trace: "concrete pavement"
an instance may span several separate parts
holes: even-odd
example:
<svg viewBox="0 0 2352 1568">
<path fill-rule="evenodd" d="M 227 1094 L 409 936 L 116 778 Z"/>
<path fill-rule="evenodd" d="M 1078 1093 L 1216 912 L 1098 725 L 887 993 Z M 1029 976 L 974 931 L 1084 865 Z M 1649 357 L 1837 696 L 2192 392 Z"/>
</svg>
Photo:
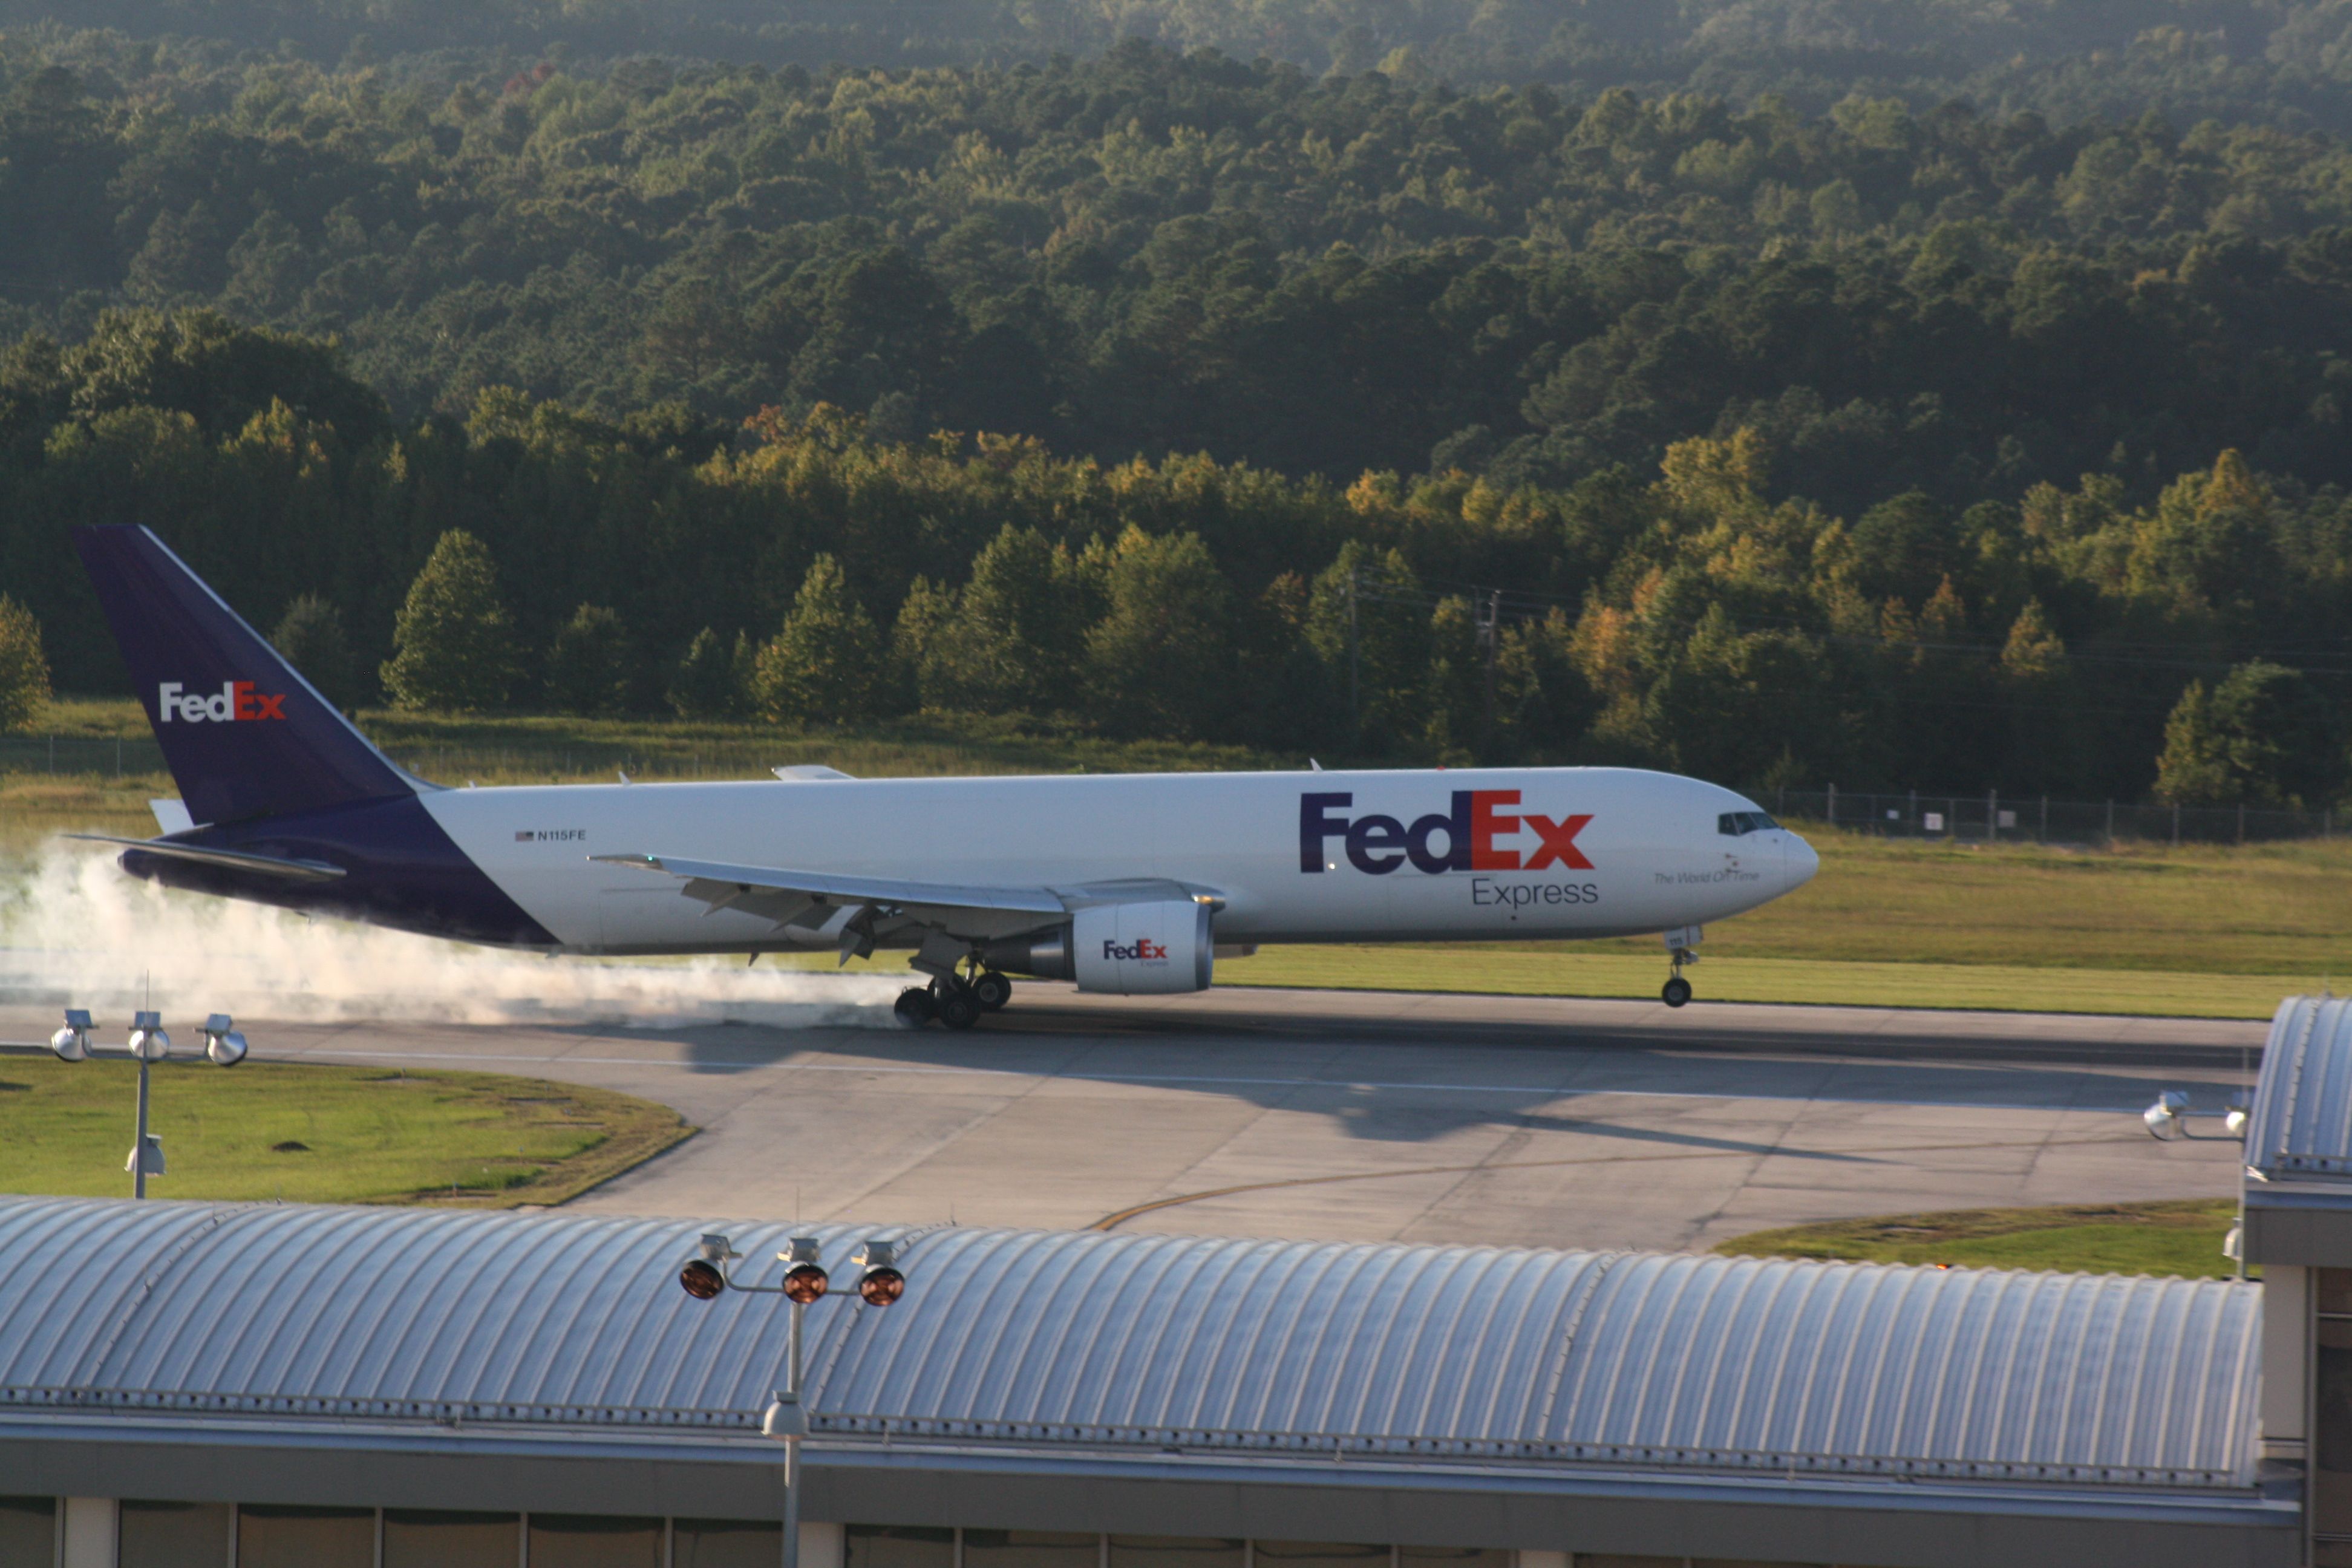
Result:
<svg viewBox="0 0 2352 1568">
<path fill-rule="evenodd" d="M 578 1200 L 578 1206 L 700 1219 L 751 1217 L 1139 1228 L 1222 1234 L 1571 1247 L 1699 1247 L 1757 1227 L 1910 1210 L 2219 1195 L 2232 1192 L 2241 1152 L 2207 1119 L 2189 1142 L 2157 1143 L 2137 1118 L 2159 1088 L 2181 1088 L 2212 1109 L 2258 1055 L 2263 1026 L 2250 1023 L 1699 1005 L 1675 1013 L 1653 1003 L 1235 990 L 1182 998 L 1110 999 L 1024 984 L 1013 1007 L 968 1035 L 887 1028 L 274 1023 L 245 1018 L 257 1058 L 479 1068 L 615 1088 L 672 1104 L 704 1130 L 686 1144 Z M 0 1037 L 34 1040 L 54 1025 L 48 1008 L 0 1005 Z"/>
</svg>

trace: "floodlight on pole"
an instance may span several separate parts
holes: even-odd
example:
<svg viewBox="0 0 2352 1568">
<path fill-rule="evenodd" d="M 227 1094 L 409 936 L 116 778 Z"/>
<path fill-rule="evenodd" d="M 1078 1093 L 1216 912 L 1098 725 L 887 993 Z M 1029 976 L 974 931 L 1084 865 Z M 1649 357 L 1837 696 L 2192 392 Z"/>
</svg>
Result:
<svg viewBox="0 0 2352 1568">
<path fill-rule="evenodd" d="M 761 1413 L 761 1433 L 784 1444 L 784 1495 L 782 1530 L 782 1568 L 798 1568 L 801 1479 L 799 1447 L 809 1432 L 810 1415 L 803 1399 L 803 1318 L 806 1309 L 830 1295 L 830 1276 L 822 1264 L 822 1238 L 796 1236 L 775 1256 L 787 1268 L 779 1284 L 748 1285 L 731 1279 L 725 1264 L 739 1258 L 726 1235 L 707 1233 L 699 1238 L 697 1255 L 680 1266 L 679 1286 L 694 1300 L 709 1301 L 728 1290 L 782 1296 L 789 1306 L 786 1381 Z M 898 1243 L 875 1237 L 865 1242 L 851 1259 L 851 1266 L 862 1270 L 856 1294 L 860 1302 L 877 1309 L 887 1308 L 903 1296 L 908 1282 L 898 1266 Z"/>
<path fill-rule="evenodd" d="M 133 1177 L 133 1198 L 145 1197 L 147 1178 L 167 1173 L 162 1139 L 150 1131 L 150 1067 L 170 1058 L 172 1043 L 156 1009 L 138 1009 L 123 1049 L 138 1065 L 136 1126 L 133 1146 L 124 1163 L 124 1171 Z M 89 1010 L 70 1007 L 64 1012 L 64 1025 L 50 1037 L 50 1047 L 60 1059 L 70 1063 L 89 1060 L 95 1053 L 90 1038 L 95 1026 Z M 248 1056 L 248 1044 L 226 1013 L 208 1016 L 204 1029 L 206 1058 L 219 1067 L 236 1066 Z"/>
</svg>

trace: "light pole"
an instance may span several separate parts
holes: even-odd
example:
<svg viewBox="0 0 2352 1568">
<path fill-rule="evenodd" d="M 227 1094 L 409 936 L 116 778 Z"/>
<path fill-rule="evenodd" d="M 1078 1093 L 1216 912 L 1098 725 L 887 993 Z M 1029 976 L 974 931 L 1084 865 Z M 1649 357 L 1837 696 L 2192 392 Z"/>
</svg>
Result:
<svg viewBox="0 0 2352 1568">
<path fill-rule="evenodd" d="M 161 1141 L 150 1134 L 150 1065 L 168 1058 L 172 1044 L 155 1010 L 136 1011 L 126 1050 L 138 1063 L 135 1141 L 124 1169 L 133 1176 L 133 1199 L 144 1199 L 148 1176 L 166 1173 Z M 91 1058 L 92 1016 L 87 1009 L 70 1008 L 65 1011 L 64 1025 L 50 1038 L 51 1050 L 63 1061 L 79 1062 Z M 247 1058 L 247 1043 L 235 1028 L 229 1014 L 213 1014 L 203 1027 L 206 1040 L 205 1056 L 217 1066 L 233 1067 Z"/>
<path fill-rule="evenodd" d="M 710 1301 L 726 1290 L 783 1295 L 789 1304 L 786 1387 L 777 1391 L 762 1415 L 762 1435 L 783 1442 L 785 1496 L 782 1526 L 782 1568 L 798 1568 L 801 1490 L 800 1444 L 808 1433 L 808 1415 L 803 1401 L 803 1319 L 805 1308 L 827 1296 L 831 1280 L 821 1261 L 822 1243 L 815 1237 L 793 1237 L 777 1258 L 788 1267 L 780 1283 L 763 1286 L 742 1284 L 730 1275 L 725 1265 L 740 1258 L 726 1235 L 703 1234 L 696 1256 L 682 1267 L 677 1279 L 681 1288 L 696 1300 Z M 897 1266 L 897 1243 L 869 1238 L 849 1260 L 861 1273 L 856 1288 L 857 1298 L 877 1308 L 887 1307 L 903 1295 L 907 1281 Z"/>
</svg>

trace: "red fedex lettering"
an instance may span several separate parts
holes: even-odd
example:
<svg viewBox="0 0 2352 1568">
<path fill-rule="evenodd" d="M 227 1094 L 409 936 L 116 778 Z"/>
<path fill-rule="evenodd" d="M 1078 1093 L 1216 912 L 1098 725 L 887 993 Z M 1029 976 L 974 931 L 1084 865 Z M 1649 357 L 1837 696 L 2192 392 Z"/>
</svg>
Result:
<svg viewBox="0 0 2352 1568">
<path fill-rule="evenodd" d="M 1540 845 L 1524 868 L 1536 871 L 1555 863 L 1570 869 L 1592 869 L 1592 864 L 1575 845 L 1575 837 L 1592 819 L 1591 814 L 1571 815 L 1557 822 L 1540 815 L 1528 814 L 1518 819 L 1539 837 Z"/>
<path fill-rule="evenodd" d="M 1518 805 L 1521 793 L 1516 790 L 1483 790 L 1470 792 L 1469 868 L 1474 870 L 1519 869 L 1520 860 L 1518 851 L 1496 848 L 1493 840 L 1497 837 L 1516 835 L 1520 829 L 1521 817 L 1496 815 L 1497 806 Z"/>
</svg>

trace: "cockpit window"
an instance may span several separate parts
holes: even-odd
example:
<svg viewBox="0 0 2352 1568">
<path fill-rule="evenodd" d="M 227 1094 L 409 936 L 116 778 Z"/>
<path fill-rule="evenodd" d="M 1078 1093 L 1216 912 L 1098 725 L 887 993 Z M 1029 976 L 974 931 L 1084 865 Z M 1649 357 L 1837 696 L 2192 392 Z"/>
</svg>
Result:
<svg viewBox="0 0 2352 1568">
<path fill-rule="evenodd" d="M 1775 828 L 1779 826 L 1771 816 L 1762 812 L 1733 812 L 1720 815 L 1718 818 L 1718 833 L 1724 836 L 1740 836 L 1756 831 Z"/>
</svg>

